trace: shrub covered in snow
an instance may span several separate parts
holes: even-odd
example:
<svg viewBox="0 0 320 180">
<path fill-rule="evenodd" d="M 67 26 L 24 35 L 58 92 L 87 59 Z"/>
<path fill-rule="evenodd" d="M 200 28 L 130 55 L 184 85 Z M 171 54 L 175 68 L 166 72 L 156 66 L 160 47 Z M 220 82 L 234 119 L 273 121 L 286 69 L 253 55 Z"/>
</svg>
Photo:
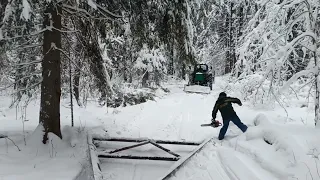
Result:
<svg viewBox="0 0 320 180">
<path fill-rule="evenodd" d="M 269 87 L 270 85 L 268 81 L 262 81 L 263 77 L 262 75 L 258 74 L 251 74 L 253 75 L 249 75 L 244 78 L 234 79 L 232 77 L 225 81 L 229 81 L 229 83 L 225 84 L 223 89 L 225 89 L 230 94 L 239 98 L 244 101 L 246 101 L 255 106 L 259 105 L 263 105 L 265 107 L 271 105 L 273 105 L 276 99 L 273 95 L 273 93 L 269 91 Z"/>
<path fill-rule="evenodd" d="M 305 107 L 309 107 L 309 103 L 314 103 L 313 97 L 314 91 L 312 87 L 311 78 L 305 77 L 300 78 L 289 86 L 285 87 L 283 83 L 278 84 L 264 78 L 265 77 L 261 74 L 258 73 L 245 76 L 246 77 L 235 78 L 227 76 L 225 78 L 228 83 L 222 85 L 224 89 L 233 95 L 239 97 L 241 100 L 246 101 L 250 104 L 256 107 L 273 108 L 275 104 L 280 104 L 284 108 L 290 106 Z"/>
<path fill-rule="evenodd" d="M 164 79 L 164 75 L 167 73 L 166 64 L 167 60 L 164 54 L 163 48 L 154 48 L 150 49 L 145 43 L 139 52 L 138 52 L 136 61 L 135 62 L 133 67 L 135 71 L 136 71 L 138 76 L 136 77 L 138 81 L 142 83 L 142 86 L 158 86 L 160 85 L 160 81 Z"/>
<path fill-rule="evenodd" d="M 115 75 L 113 79 L 111 79 L 110 83 L 112 87 L 114 95 L 110 97 L 108 97 L 107 102 L 107 106 L 110 107 L 115 107 L 133 105 L 143 103 L 149 100 L 154 100 L 155 96 L 160 93 L 159 91 L 166 93 L 163 91 L 168 91 L 165 89 L 160 87 L 156 88 L 143 88 L 133 83 L 125 83 L 122 79 L 121 77 L 116 76 Z"/>
</svg>

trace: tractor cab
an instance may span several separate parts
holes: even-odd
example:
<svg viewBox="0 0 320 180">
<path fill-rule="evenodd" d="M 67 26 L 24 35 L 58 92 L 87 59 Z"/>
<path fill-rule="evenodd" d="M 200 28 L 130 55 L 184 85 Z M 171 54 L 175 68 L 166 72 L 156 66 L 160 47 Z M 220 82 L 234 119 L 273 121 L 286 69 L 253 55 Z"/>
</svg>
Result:
<svg viewBox="0 0 320 180">
<path fill-rule="evenodd" d="M 197 64 L 194 68 L 193 76 L 194 80 L 195 83 L 197 84 L 201 84 L 205 83 L 206 79 L 206 73 L 207 75 L 209 70 L 208 65 L 204 64 Z"/>
<path fill-rule="evenodd" d="M 189 81 L 187 86 L 186 84 L 185 91 L 188 92 L 196 92 L 200 91 L 200 93 L 204 90 L 206 94 L 208 91 L 212 90 L 213 77 L 211 72 L 212 66 L 209 70 L 209 66 L 206 64 L 196 64 L 193 69 L 192 73 L 190 74 L 189 75 Z M 193 89 L 197 88 L 196 89 L 196 90 Z M 199 87 L 200 86 L 202 87 Z M 202 90 L 199 90 L 200 89 Z"/>
</svg>

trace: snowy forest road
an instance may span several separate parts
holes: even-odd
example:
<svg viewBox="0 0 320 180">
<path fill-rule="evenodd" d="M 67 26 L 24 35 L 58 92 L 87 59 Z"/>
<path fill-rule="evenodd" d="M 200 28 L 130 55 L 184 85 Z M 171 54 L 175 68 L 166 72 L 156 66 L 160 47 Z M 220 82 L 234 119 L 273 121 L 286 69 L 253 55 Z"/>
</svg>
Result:
<svg viewBox="0 0 320 180">
<path fill-rule="evenodd" d="M 109 120 L 103 122 L 110 137 L 150 138 L 155 139 L 181 141 L 190 141 L 201 142 L 210 137 L 217 137 L 220 128 L 200 127 L 201 124 L 210 122 L 211 118 L 211 112 L 215 102 L 216 98 L 220 91 L 217 87 L 209 95 L 197 94 L 191 94 L 183 92 L 180 87 L 171 91 L 171 93 L 158 99 L 142 104 L 119 109 L 113 113 L 109 113 Z M 194 156 L 170 179 L 199 180 L 276 180 L 276 178 L 265 170 L 251 158 L 227 146 L 229 141 L 242 134 L 231 122 L 228 133 L 224 141 L 216 141 L 216 143 L 208 143 L 205 148 Z M 104 178 L 111 180 L 129 179 L 136 180 L 156 180 L 168 173 L 173 164 L 172 162 L 166 162 L 152 161 L 107 159 L 101 161 Z M 155 151 L 156 147 L 141 147 L 129 151 L 138 155 L 158 155 L 165 152 Z M 178 147 L 174 145 L 168 145 L 165 147 L 176 153 L 182 154 L 182 158 L 192 152 L 195 147 Z M 219 112 L 216 118 L 221 118 Z"/>
</svg>

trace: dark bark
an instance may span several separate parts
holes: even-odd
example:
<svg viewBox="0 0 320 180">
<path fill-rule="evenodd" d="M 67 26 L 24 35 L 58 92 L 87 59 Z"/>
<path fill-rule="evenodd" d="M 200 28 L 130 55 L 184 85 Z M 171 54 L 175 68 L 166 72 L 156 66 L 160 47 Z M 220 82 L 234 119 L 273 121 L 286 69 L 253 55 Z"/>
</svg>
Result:
<svg viewBox="0 0 320 180">
<path fill-rule="evenodd" d="M 52 47 L 54 44 L 57 48 L 61 48 L 61 32 L 56 29 L 59 29 L 61 29 L 61 7 L 55 6 L 52 2 L 47 4 L 44 16 L 44 21 L 43 23 L 44 27 L 49 26 L 51 20 L 55 29 L 50 30 L 46 30 L 44 33 L 43 46 L 43 55 L 44 57 L 42 63 L 42 75 L 43 79 L 41 85 L 41 98 L 40 117 L 39 122 L 43 125 L 44 129 L 43 143 L 46 144 L 48 139 L 48 134 L 49 132 L 53 133 L 59 137 L 62 138 L 60 126 L 60 111 L 61 81 L 60 67 L 61 63 L 60 51 Z"/>
</svg>

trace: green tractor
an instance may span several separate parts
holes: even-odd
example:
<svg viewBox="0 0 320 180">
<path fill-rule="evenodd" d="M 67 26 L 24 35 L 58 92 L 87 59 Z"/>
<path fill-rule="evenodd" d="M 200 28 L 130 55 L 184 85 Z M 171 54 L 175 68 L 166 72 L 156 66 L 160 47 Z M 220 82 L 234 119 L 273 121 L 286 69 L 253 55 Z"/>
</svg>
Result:
<svg viewBox="0 0 320 180">
<path fill-rule="evenodd" d="M 196 64 L 194 67 L 193 72 L 189 74 L 189 80 L 188 84 L 184 87 L 184 91 L 187 92 L 198 93 L 202 93 L 209 94 L 212 89 L 212 85 L 214 82 L 214 76 L 212 72 L 212 66 L 209 70 L 209 66 L 206 64 Z"/>
</svg>

